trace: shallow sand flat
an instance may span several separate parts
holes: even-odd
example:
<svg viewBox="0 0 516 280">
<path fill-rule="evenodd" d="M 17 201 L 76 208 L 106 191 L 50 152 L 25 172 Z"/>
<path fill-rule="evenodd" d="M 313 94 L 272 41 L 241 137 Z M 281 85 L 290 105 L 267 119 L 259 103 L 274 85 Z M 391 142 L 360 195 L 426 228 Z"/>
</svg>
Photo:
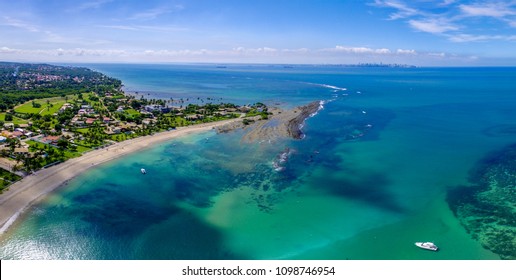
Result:
<svg viewBox="0 0 516 280">
<path fill-rule="evenodd" d="M 230 124 L 218 127 L 217 130 L 219 133 L 223 133 L 242 128 L 247 130 L 246 134 L 242 137 L 242 141 L 246 143 L 269 141 L 273 141 L 280 138 L 288 138 L 301 139 L 303 135 L 301 128 L 305 120 L 321 108 L 321 101 L 314 101 L 306 105 L 297 107 L 290 110 L 283 110 L 279 108 L 272 108 L 269 112 L 273 114 L 266 120 L 261 120 L 260 116 L 248 118 L 256 122 L 255 123 L 246 127 L 242 122 Z"/>
<path fill-rule="evenodd" d="M 158 133 L 154 135 L 141 137 L 114 144 L 106 148 L 92 151 L 87 153 L 80 157 L 69 160 L 65 162 L 39 171 L 22 179 L 9 187 L 9 190 L 0 195 L 0 233 L 4 232 L 26 208 L 37 200 L 78 175 L 92 167 L 97 165 L 140 150 L 157 143 L 169 140 L 178 137 L 193 133 L 207 131 L 216 127 L 234 122 L 242 121 L 239 119 L 232 119 L 218 122 L 202 124 L 186 127 L 181 127 L 176 130 Z"/>
</svg>

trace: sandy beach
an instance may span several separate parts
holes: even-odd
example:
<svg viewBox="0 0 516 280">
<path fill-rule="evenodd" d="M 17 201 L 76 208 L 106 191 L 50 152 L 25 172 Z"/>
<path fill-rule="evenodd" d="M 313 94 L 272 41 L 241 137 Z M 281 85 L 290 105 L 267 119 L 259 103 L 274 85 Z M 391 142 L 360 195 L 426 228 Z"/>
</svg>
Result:
<svg viewBox="0 0 516 280">
<path fill-rule="evenodd" d="M 32 204 L 76 176 L 95 166 L 148 147 L 158 143 L 189 134 L 211 130 L 215 127 L 235 122 L 241 121 L 241 119 L 232 119 L 229 120 L 183 127 L 174 130 L 137 138 L 114 144 L 106 148 L 92 151 L 85 154 L 80 157 L 71 159 L 65 162 L 39 171 L 22 179 L 9 187 L 9 190 L 0 195 L 0 233 L 3 233 L 16 219 L 20 214 Z"/>
</svg>

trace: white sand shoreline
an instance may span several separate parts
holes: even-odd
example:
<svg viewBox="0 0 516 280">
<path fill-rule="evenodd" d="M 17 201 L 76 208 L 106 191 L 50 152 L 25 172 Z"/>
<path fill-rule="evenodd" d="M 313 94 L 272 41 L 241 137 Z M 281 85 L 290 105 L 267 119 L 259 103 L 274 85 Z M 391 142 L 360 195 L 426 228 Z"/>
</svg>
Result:
<svg viewBox="0 0 516 280">
<path fill-rule="evenodd" d="M 181 127 L 175 130 L 158 133 L 154 135 L 141 137 L 114 144 L 106 148 L 92 151 L 85 154 L 80 157 L 71 159 L 67 161 L 45 169 L 40 170 L 26 177 L 10 186 L 9 190 L 0 195 L 0 234 L 6 231 L 25 210 L 35 202 L 73 178 L 93 167 L 99 164 L 107 162 L 151 146 L 155 144 L 175 138 L 193 133 L 208 131 L 215 127 L 242 120 L 240 119 L 232 119 L 216 122 L 196 125 L 185 127 Z"/>
</svg>

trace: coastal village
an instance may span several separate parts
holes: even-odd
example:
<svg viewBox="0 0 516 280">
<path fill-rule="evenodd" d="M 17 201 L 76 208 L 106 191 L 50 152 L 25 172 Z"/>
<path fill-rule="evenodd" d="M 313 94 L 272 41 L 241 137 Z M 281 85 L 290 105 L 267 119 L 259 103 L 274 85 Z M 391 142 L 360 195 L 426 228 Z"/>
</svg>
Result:
<svg viewBox="0 0 516 280">
<path fill-rule="evenodd" d="M 106 147 L 112 144 L 134 138 L 174 129 L 179 127 L 243 117 L 242 124 L 248 124 L 257 118 L 268 118 L 268 108 L 262 103 L 241 106 L 229 103 L 215 103 L 214 100 L 198 98 L 194 100 L 180 98 L 176 100 L 146 99 L 141 96 L 125 94 L 120 81 L 95 73 L 96 80 L 87 87 L 61 92 L 55 96 L 47 93 L 47 97 L 31 99 L 0 112 L 0 191 L 21 178 L 37 170 L 51 166 L 81 155 L 92 150 Z M 41 71 L 26 71 L 21 73 L 19 64 L 1 68 L 4 72 L 1 78 L 5 80 L 6 74 L 10 78 L 15 78 L 16 88 L 19 92 L 63 82 L 78 85 L 87 81 L 89 76 L 59 74 L 59 69 L 64 69 L 67 73 L 71 68 L 44 65 Z M 52 87 L 46 87 L 52 94 Z M 8 87 L 1 86 L 4 92 Z"/>
</svg>

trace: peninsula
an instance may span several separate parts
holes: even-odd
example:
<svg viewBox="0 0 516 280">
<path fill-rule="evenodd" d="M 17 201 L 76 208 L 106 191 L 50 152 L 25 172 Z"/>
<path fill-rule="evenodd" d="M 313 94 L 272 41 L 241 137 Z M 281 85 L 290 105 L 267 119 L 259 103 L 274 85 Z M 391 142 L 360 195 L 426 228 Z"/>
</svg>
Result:
<svg viewBox="0 0 516 280">
<path fill-rule="evenodd" d="M 302 138 L 301 127 L 305 119 L 316 112 L 321 106 L 319 101 L 290 110 L 270 109 L 263 103 L 240 105 L 228 103 L 214 103 L 210 100 L 192 100 L 180 98 L 167 100 L 138 98 L 125 94 L 122 88 L 122 82 L 86 68 L 66 67 L 36 64 L 0 63 L 0 82 L 2 86 L 0 97 L 0 125 L 3 129 L 0 138 L 0 172 L 2 183 L 0 198 L 0 233 L 6 230 L 28 206 L 76 176 L 95 166 L 170 139 L 192 133 L 216 129 L 219 133 L 242 127 L 249 128 L 243 139 L 246 142 L 273 140 L 280 137 Z"/>
<path fill-rule="evenodd" d="M 246 115 L 254 116 L 259 115 L 267 116 L 267 108 L 263 103 L 239 106 L 229 103 L 215 103 L 210 100 L 192 100 L 181 98 L 167 100 L 138 98 L 124 93 L 121 81 L 91 70 L 87 68 L 56 66 L 45 64 L 28 64 L 0 62 L 0 180 L 0 232 L 6 229 L 26 207 L 40 197 L 58 187 L 68 180 L 96 165 L 141 149 L 153 144 L 190 133 L 208 130 L 220 125 L 238 121 L 245 122 Z"/>
</svg>

